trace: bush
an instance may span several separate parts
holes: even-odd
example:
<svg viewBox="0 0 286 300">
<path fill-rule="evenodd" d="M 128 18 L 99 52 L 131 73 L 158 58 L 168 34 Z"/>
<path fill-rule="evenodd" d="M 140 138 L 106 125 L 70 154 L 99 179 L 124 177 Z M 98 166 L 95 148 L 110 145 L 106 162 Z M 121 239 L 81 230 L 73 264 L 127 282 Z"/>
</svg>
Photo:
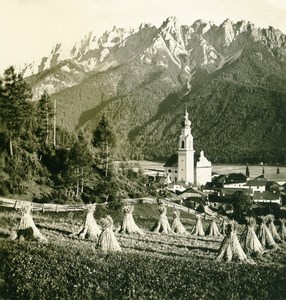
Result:
<svg viewBox="0 0 286 300">
<path fill-rule="evenodd" d="M 7 186 L 3 180 L 1 183 L 0 181 L 0 196 L 2 196 L 7 197 L 9 194 L 9 190 Z"/>
<path fill-rule="evenodd" d="M 108 202 L 108 208 L 112 210 L 118 210 L 122 209 L 124 204 L 123 204 L 122 200 L 118 199 L 115 199 Z"/>
</svg>

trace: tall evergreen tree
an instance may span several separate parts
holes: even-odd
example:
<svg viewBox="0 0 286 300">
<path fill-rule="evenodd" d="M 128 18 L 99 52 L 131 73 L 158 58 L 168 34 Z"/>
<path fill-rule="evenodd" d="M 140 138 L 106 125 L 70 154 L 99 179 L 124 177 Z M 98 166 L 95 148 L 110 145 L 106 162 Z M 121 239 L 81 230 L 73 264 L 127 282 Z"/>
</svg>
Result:
<svg viewBox="0 0 286 300">
<path fill-rule="evenodd" d="M 51 131 L 53 120 L 53 104 L 51 99 L 49 95 L 45 90 L 43 94 L 40 98 L 37 104 L 37 110 L 38 128 L 38 132 L 39 138 L 41 142 L 45 142 L 48 146 L 51 140 Z"/>
<path fill-rule="evenodd" d="M 75 141 L 71 149 L 70 148 L 69 159 L 70 165 L 69 167 L 73 169 L 73 171 L 76 187 L 76 197 L 80 197 L 78 196 L 83 192 L 84 186 L 84 177 L 89 173 L 88 170 L 92 163 L 92 158 L 90 153 L 88 147 L 87 143 L 81 131 L 78 136 L 78 141 Z"/>
<path fill-rule="evenodd" d="M 109 176 L 108 175 L 111 162 L 111 157 L 112 149 L 115 145 L 115 137 L 105 116 L 103 116 L 93 134 L 92 145 L 96 148 L 97 152 L 97 164 L 99 164 L 100 168 L 104 170 L 105 177 Z"/>
<path fill-rule="evenodd" d="M 248 164 L 246 164 L 246 177 L 249 178 L 250 177 L 250 173 Z"/>
<path fill-rule="evenodd" d="M 9 152 L 12 157 L 14 153 L 13 148 L 13 141 L 19 138 L 23 133 L 28 134 L 31 132 L 33 125 L 33 118 L 34 112 L 32 101 L 31 103 L 32 94 L 30 86 L 24 81 L 21 75 L 17 75 L 13 67 L 9 67 L 4 73 L 4 78 L 3 83 L 1 89 L 0 97 L 1 109 L 1 118 L 7 133 L 9 141 Z"/>
</svg>

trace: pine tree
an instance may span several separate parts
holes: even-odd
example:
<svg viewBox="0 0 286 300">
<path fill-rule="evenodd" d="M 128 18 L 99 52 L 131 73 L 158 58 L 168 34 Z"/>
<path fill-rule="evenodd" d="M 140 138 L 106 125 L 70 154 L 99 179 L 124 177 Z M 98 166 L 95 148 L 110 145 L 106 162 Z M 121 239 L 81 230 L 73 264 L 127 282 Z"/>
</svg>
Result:
<svg viewBox="0 0 286 300">
<path fill-rule="evenodd" d="M 51 138 L 51 134 L 50 132 L 52 127 L 53 117 L 53 104 L 51 99 L 49 95 L 45 90 L 43 94 L 40 98 L 37 104 L 37 111 L 38 127 L 38 131 L 37 133 L 40 139 L 40 142 L 44 142 L 48 145 L 50 142 Z"/>
<path fill-rule="evenodd" d="M 78 196 L 83 192 L 84 186 L 84 172 L 88 173 L 88 167 L 90 167 L 92 163 L 92 158 L 90 152 L 89 152 L 87 143 L 81 131 L 78 136 L 78 141 L 75 141 L 69 153 L 69 168 L 73 169 L 74 178 L 76 185 L 76 197 L 80 197 Z"/>
<path fill-rule="evenodd" d="M 108 175 L 109 170 L 111 162 L 111 157 L 112 149 L 115 145 L 115 138 L 113 133 L 110 128 L 109 124 L 105 116 L 103 116 L 94 132 L 93 133 L 93 138 L 92 142 L 93 146 L 97 149 L 97 164 L 98 162 L 100 168 L 104 170 L 105 177 L 109 176 Z"/>
<path fill-rule="evenodd" d="M 250 176 L 249 167 L 247 163 L 246 165 L 246 177 L 249 178 Z"/>
<path fill-rule="evenodd" d="M 25 138 L 30 135 L 33 128 L 33 123 L 34 111 L 32 101 L 31 103 L 32 94 L 30 86 L 23 80 L 22 76 L 16 74 L 13 67 L 9 67 L 4 73 L 4 78 L 3 83 L 1 89 L 0 97 L 1 101 L 1 117 L 2 121 L 7 133 L 9 141 L 9 152 L 12 158 L 14 154 L 13 145 L 13 141 L 20 137 Z"/>
</svg>

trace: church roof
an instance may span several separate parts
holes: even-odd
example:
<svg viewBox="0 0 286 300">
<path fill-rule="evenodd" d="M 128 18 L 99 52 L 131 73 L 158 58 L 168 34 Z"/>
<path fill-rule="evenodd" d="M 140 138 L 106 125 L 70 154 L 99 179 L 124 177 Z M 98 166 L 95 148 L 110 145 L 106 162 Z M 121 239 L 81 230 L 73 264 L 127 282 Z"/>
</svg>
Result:
<svg viewBox="0 0 286 300">
<path fill-rule="evenodd" d="M 178 154 L 172 154 L 166 162 L 164 166 L 162 167 L 178 167 Z M 194 156 L 194 167 L 199 159 L 199 155 L 197 154 L 196 154 Z"/>
<path fill-rule="evenodd" d="M 172 155 L 167 161 L 164 166 L 165 167 L 178 167 L 178 154 L 172 154 Z"/>
</svg>

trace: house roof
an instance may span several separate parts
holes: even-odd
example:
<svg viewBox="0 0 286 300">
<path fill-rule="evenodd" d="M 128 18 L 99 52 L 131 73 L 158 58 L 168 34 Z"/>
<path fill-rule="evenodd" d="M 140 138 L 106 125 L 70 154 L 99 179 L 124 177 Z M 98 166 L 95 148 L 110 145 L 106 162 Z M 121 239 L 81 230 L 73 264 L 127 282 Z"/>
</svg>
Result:
<svg viewBox="0 0 286 300">
<path fill-rule="evenodd" d="M 267 187 L 273 187 L 271 188 L 276 187 L 280 187 L 280 184 L 274 181 L 267 181 L 266 184 Z"/>
<path fill-rule="evenodd" d="M 212 180 L 212 182 L 217 183 L 223 183 L 225 181 L 226 175 L 221 175 L 223 174 L 219 175 Z"/>
<path fill-rule="evenodd" d="M 259 181 L 264 181 L 265 183 L 266 179 L 263 174 L 261 175 L 257 176 L 259 177 L 254 178 L 254 180 Z"/>
<path fill-rule="evenodd" d="M 223 188 L 221 192 L 226 195 L 232 195 L 236 192 L 240 191 L 246 193 L 246 194 L 250 194 L 251 193 L 251 189 L 239 188 Z"/>
<path fill-rule="evenodd" d="M 225 197 L 226 196 L 211 195 L 213 194 L 209 195 L 209 201 L 211 202 L 226 203 L 233 203 L 232 198 L 232 196 L 228 195 Z"/>
<path fill-rule="evenodd" d="M 182 181 L 178 181 L 173 183 L 168 184 L 168 187 L 171 188 L 175 186 L 180 186 L 186 188 L 184 189 L 189 189 L 190 187 L 190 185 L 188 185 L 184 182 Z"/>
<path fill-rule="evenodd" d="M 253 196 L 253 200 L 279 200 L 280 196 L 280 193 L 278 192 L 274 193 L 267 191 L 263 192 L 255 191 Z"/>
<path fill-rule="evenodd" d="M 165 167 L 178 167 L 178 154 L 172 154 L 166 162 L 164 166 Z"/>
<path fill-rule="evenodd" d="M 225 184 L 236 183 L 242 183 L 246 182 L 246 176 L 242 173 L 231 173 L 227 175 L 226 174 L 225 183 Z"/>
<path fill-rule="evenodd" d="M 265 186 L 266 182 L 266 181 L 259 180 L 253 179 L 255 180 L 250 180 L 246 182 L 246 185 L 249 186 Z"/>
<path fill-rule="evenodd" d="M 221 189 L 223 186 L 224 185 L 220 182 L 213 181 L 211 182 L 207 182 L 203 188 L 203 190 L 208 190 Z"/>
<path fill-rule="evenodd" d="M 155 183 L 161 184 L 165 184 L 167 180 L 167 177 L 163 176 L 157 176 L 155 181 L 157 182 Z"/>
<path fill-rule="evenodd" d="M 192 188 L 190 189 L 189 189 L 180 194 L 180 198 L 186 199 L 189 198 L 194 197 L 201 198 L 206 197 L 209 195 L 198 190 Z"/>
</svg>

